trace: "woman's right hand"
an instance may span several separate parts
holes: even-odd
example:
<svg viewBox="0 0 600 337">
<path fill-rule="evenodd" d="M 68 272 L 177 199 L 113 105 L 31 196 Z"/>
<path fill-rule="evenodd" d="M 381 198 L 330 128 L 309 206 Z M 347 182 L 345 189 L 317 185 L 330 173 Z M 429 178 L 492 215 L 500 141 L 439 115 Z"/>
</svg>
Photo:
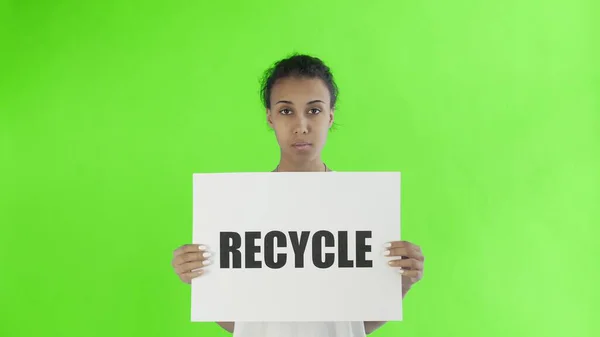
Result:
<svg viewBox="0 0 600 337">
<path fill-rule="evenodd" d="M 204 272 L 204 267 L 211 264 L 211 259 L 210 261 L 211 254 L 205 245 L 195 244 L 188 244 L 180 247 L 174 251 L 174 256 L 172 260 L 172 265 L 176 273 L 184 283 L 190 284 L 192 279 L 201 276 Z"/>
</svg>

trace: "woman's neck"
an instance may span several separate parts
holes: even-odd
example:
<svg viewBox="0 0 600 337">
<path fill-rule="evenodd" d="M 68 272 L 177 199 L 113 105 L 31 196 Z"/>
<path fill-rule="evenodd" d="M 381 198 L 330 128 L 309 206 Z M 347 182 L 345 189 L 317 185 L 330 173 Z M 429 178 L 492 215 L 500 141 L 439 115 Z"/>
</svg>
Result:
<svg viewBox="0 0 600 337">
<path fill-rule="evenodd" d="M 287 160 L 282 158 L 274 172 L 323 172 L 330 171 L 326 165 L 320 158 L 311 161 L 299 162 L 295 162 Z"/>
</svg>

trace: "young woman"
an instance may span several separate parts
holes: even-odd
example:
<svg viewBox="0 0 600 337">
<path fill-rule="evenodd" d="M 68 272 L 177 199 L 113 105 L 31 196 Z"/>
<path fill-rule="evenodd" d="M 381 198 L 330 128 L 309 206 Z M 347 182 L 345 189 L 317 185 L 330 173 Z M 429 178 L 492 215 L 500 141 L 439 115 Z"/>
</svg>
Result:
<svg viewBox="0 0 600 337">
<path fill-rule="evenodd" d="M 267 122 L 274 131 L 280 148 L 280 160 L 273 172 L 331 172 L 330 168 L 322 161 L 321 153 L 334 120 L 334 113 L 338 90 L 329 68 L 320 59 L 305 55 L 296 55 L 280 61 L 272 68 L 267 71 L 262 88 L 262 97 L 266 112 Z M 232 333 L 235 337 L 363 337 L 382 326 L 384 322 L 216 322 L 224 329 Z M 397 268 L 402 279 L 403 296 L 422 278 L 424 257 L 419 246 L 405 241 L 391 241 L 383 259 L 388 257 L 390 267 Z M 192 279 L 203 275 L 203 267 L 210 264 L 210 253 L 203 251 L 200 244 L 190 244 L 179 247 L 174 253 L 172 264 L 181 281 L 190 284 Z"/>
</svg>

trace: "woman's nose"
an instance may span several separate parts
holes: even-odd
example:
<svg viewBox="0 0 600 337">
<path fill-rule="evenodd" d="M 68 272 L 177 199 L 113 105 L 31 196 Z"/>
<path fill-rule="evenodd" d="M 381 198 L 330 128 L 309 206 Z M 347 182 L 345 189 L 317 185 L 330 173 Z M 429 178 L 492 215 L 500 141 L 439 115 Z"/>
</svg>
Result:
<svg viewBox="0 0 600 337">
<path fill-rule="evenodd" d="M 304 118 L 300 118 L 297 123 L 297 124 L 294 129 L 294 133 L 297 134 L 307 134 L 309 130 L 308 126 L 308 122 Z"/>
</svg>

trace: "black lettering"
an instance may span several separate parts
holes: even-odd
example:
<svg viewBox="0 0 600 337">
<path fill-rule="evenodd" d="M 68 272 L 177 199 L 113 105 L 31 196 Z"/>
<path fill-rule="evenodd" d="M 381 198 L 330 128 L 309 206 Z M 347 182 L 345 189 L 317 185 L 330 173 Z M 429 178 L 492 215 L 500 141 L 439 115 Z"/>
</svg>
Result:
<svg viewBox="0 0 600 337">
<path fill-rule="evenodd" d="M 234 232 L 220 232 L 220 268 L 230 268 L 230 262 L 229 255 L 232 255 L 233 264 L 233 268 L 241 268 L 241 261 L 242 259 L 240 250 L 241 244 L 241 238 L 239 234 Z"/>
<path fill-rule="evenodd" d="M 260 246 L 256 246 L 255 240 L 261 238 L 261 232 L 245 232 L 245 268 L 261 268 L 261 261 L 256 261 L 256 254 L 260 252 Z"/>
<path fill-rule="evenodd" d="M 356 267 L 361 268 L 365 268 L 372 267 L 372 260 L 366 260 L 366 253 L 371 251 L 371 246 L 366 244 L 366 239 L 372 237 L 372 231 L 356 231 Z"/>
<path fill-rule="evenodd" d="M 286 237 L 284 233 L 279 231 L 271 231 L 265 235 L 264 244 L 265 264 L 268 268 L 277 269 L 282 268 L 286 263 L 287 259 L 287 255 L 284 253 L 277 254 L 278 257 L 276 262 L 274 258 L 275 252 L 275 246 L 274 241 L 277 237 L 277 247 L 286 247 Z"/>
<path fill-rule="evenodd" d="M 295 256 L 295 268 L 304 268 L 304 255 L 309 238 L 310 232 L 306 231 L 302 231 L 300 239 L 298 236 L 298 232 L 289 232 L 291 244 L 293 248 Z"/>
<path fill-rule="evenodd" d="M 353 265 L 353 261 L 348 259 L 348 231 L 338 231 L 338 249 L 339 259 L 338 263 L 340 268 L 352 268 L 354 264 Z"/>
<path fill-rule="evenodd" d="M 326 253 L 324 261 L 322 259 L 322 255 L 321 238 L 325 239 L 324 247 L 334 247 L 335 241 L 334 235 L 327 231 L 317 231 L 313 236 L 312 249 L 313 247 L 313 262 L 316 267 L 321 268 L 328 268 L 332 266 L 335 261 L 335 254 L 331 253 Z"/>
</svg>

